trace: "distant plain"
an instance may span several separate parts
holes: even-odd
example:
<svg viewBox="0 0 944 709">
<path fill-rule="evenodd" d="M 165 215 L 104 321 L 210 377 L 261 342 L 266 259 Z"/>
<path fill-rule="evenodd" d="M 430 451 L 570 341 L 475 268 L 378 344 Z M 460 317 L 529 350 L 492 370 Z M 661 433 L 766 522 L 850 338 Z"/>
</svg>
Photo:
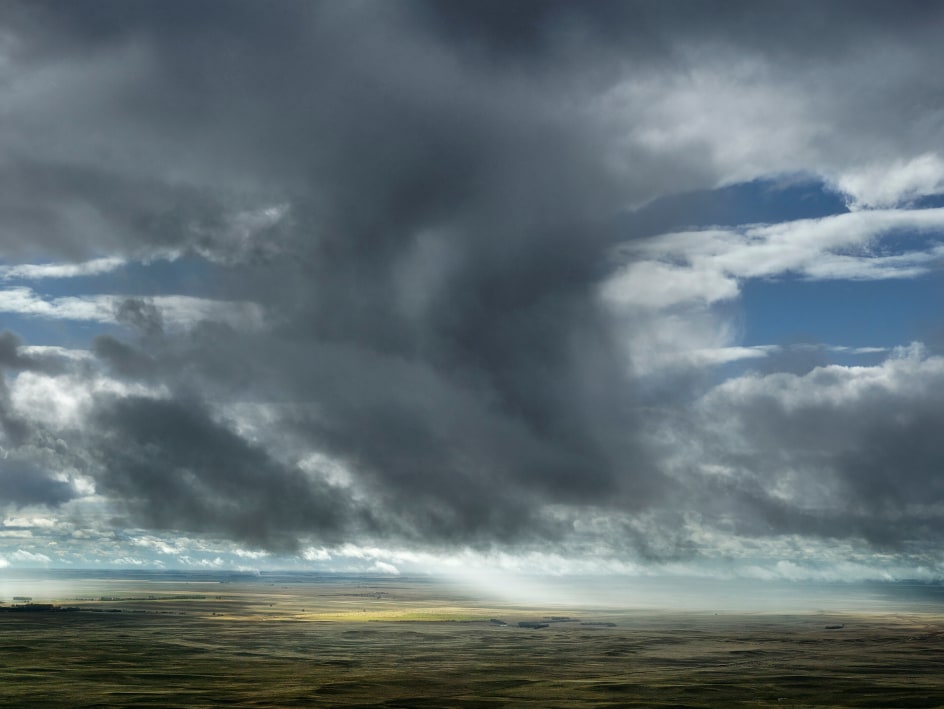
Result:
<svg viewBox="0 0 944 709">
<path fill-rule="evenodd" d="M 70 612 L 0 612 L 0 707 L 476 707 L 944 707 L 944 617 L 927 604 L 842 611 L 835 608 L 782 611 L 686 610 L 633 607 L 514 603 L 465 593 L 455 586 L 422 580 L 343 577 L 319 580 L 278 577 L 254 580 L 171 577 L 83 579 L 53 588 L 62 596 L 39 599 L 80 609 Z M 517 626 L 521 622 L 547 625 L 538 629 Z"/>
</svg>

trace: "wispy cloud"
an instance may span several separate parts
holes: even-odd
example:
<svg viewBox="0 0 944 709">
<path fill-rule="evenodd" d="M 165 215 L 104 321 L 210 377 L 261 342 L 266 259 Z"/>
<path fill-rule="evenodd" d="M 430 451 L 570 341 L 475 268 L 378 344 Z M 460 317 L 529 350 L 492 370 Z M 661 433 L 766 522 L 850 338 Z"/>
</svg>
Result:
<svg viewBox="0 0 944 709">
<path fill-rule="evenodd" d="M 908 234 L 936 237 L 944 242 L 944 208 L 914 210 L 875 210 L 846 213 L 822 218 L 721 229 L 711 228 L 663 235 L 621 247 L 620 253 L 629 262 L 604 284 L 601 291 L 604 299 L 616 304 L 660 308 L 678 304 L 698 302 L 709 304 L 739 295 L 741 281 L 753 278 L 773 278 L 788 275 L 814 280 L 874 280 L 915 277 L 930 272 L 944 257 L 944 243 L 933 243 L 922 248 L 909 248 Z M 889 247 L 904 253 L 885 254 Z M 897 239 L 890 247 L 883 240 Z"/>
<path fill-rule="evenodd" d="M 66 278 L 101 275 L 115 270 L 127 264 L 127 259 L 116 257 L 103 257 L 88 261 L 75 263 L 17 264 L 19 265 L 0 266 L 0 279 L 5 280 L 17 279 L 30 280 Z"/>
<path fill-rule="evenodd" d="M 944 193 L 944 161 L 937 153 L 929 152 L 909 160 L 898 159 L 891 162 L 867 165 L 844 172 L 835 181 L 837 188 L 849 197 L 848 205 L 852 209 L 885 208 L 898 206 L 924 196 Z"/>
<path fill-rule="evenodd" d="M 50 319 L 98 322 L 102 324 L 115 324 L 119 322 L 118 313 L 120 306 L 129 300 L 129 296 L 105 295 L 67 296 L 47 299 L 31 288 L 20 286 L 0 290 L 0 312 Z M 248 302 L 224 301 L 180 295 L 160 295 L 144 299 L 156 308 L 165 324 L 172 328 L 188 328 L 203 320 L 224 322 L 239 329 L 260 329 L 264 323 L 264 310 L 260 305 Z"/>
</svg>

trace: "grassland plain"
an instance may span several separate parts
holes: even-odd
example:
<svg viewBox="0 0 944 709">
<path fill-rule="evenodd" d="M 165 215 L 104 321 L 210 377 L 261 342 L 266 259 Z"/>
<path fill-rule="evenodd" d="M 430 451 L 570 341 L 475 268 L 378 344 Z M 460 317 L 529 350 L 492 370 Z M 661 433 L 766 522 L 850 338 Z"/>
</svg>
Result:
<svg viewBox="0 0 944 709">
<path fill-rule="evenodd" d="M 637 610 L 543 608 L 477 601 L 432 584 L 362 582 L 326 584 L 126 583 L 85 588 L 86 594 L 57 600 L 80 611 L 0 613 L 0 707 L 10 707 L 749 707 L 944 707 L 944 617 L 930 613 L 690 613 Z M 541 630 L 517 626 L 519 621 L 547 623 Z"/>
</svg>

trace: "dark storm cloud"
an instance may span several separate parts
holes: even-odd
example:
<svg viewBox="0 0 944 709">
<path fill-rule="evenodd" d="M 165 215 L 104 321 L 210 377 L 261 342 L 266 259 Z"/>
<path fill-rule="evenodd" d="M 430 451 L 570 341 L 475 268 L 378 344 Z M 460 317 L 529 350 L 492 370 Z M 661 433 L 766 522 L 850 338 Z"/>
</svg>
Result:
<svg viewBox="0 0 944 709">
<path fill-rule="evenodd" d="M 285 422 L 297 439 L 344 460 L 371 494 L 384 533 L 431 542 L 509 540 L 554 532 L 538 512 L 543 504 L 616 502 L 636 509 L 658 494 L 659 478 L 636 437 L 625 366 L 595 296 L 611 234 L 596 216 L 617 195 L 594 137 L 570 103 L 526 80 L 505 79 L 493 68 L 464 67 L 447 46 L 410 26 L 410 5 L 365 12 L 366 6 L 291 6 L 289 10 L 307 29 L 302 37 L 282 26 L 275 38 L 236 16 L 213 26 L 214 45 L 203 34 L 152 18 L 153 7 L 133 4 L 118 26 L 67 11 L 62 22 L 93 25 L 72 35 L 97 45 L 141 37 L 161 59 L 150 84 L 129 91 L 157 113 L 143 118 L 164 131 L 213 123 L 212 131 L 265 146 L 263 158 L 241 144 L 232 147 L 264 175 L 273 171 L 291 202 L 294 231 L 265 263 L 233 268 L 229 293 L 263 302 L 272 314 L 274 331 L 260 339 L 226 332 L 182 346 L 188 373 L 199 371 L 196 391 L 246 387 L 257 396 L 311 403 L 318 415 L 294 414 Z M 319 530 L 318 525 L 290 525 L 278 508 L 278 493 L 260 498 L 257 514 L 271 509 L 268 521 L 228 517 L 212 504 L 216 484 L 200 488 L 207 500 L 177 484 L 153 485 L 151 469 L 129 464 L 120 454 L 127 416 L 99 420 L 116 430 L 116 443 L 107 447 L 105 486 L 116 496 L 136 499 L 130 509 L 150 524 L 238 534 L 238 528 L 286 524 L 285 534 Z M 94 351 L 123 376 L 149 376 L 158 346 L 101 336 Z M 210 458 L 173 467 L 189 470 L 227 462 Z M 148 329 L 132 316 L 145 313 L 129 308 L 125 320 L 142 332 Z M 217 147 L 211 138 L 202 148 L 212 160 Z M 201 110 L 198 122 L 184 120 L 193 106 Z M 344 528 L 337 519 L 322 529 Z M 236 436 L 220 441 L 238 448 Z M 185 231 L 171 220 L 168 232 Z"/>
<path fill-rule="evenodd" d="M 24 354 L 22 349 L 24 342 L 13 332 L 6 330 L 0 333 L 0 370 L 5 369 L 16 371 L 29 371 L 42 372 L 48 374 L 58 374 L 68 370 L 69 365 L 55 354 Z"/>
<path fill-rule="evenodd" d="M 47 258 L 51 255 L 81 259 L 101 248 L 116 249 L 129 254 L 150 253 L 155 249 L 185 248 L 197 241 L 197 235 L 218 229 L 223 209 L 207 191 L 151 179 L 132 177 L 97 166 L 19 158 L 0 165 L 0 214 L 7 233 L 0 240 L 0 244 L 8 255 Z"/>
<path fill-rule="evenodd" d="M 210 418 L 198 402 L 156 400 L 129 397 L 100 405 L 96 422 L 104 435 L 97 439 L 96 454 L 100 457 L 103 470 L 99 485 L 114 498 L 119 509 L 130 514 L 133 524 L 164 530 L 186 530 L 221 535 L 243 542 L 284 551 L 294 549 L 300 533 L 316 533 L 327 542 L 342 542 L 344 533 L 369 528 L 369 519 L 337 490 L 296 470 L 282 465 L 265 452 Z"/>
<path fill-rule="evenodd" d="M 0 380 L 0 431 L 3 435 L 3 441 L 8 445 L 11 443 L 15 445 L 20 443 L 26 439 L 29 429 L 28 425 L 18 416 L 12 410 L 6 378 L 4 375 Z"/>
<path fill-rule="evenodd" d="M 285 550 L 310 533 L 337 542 L 346 534 L 438 544 L 562 538 L 570 521 L 544 513 L 551 506 L 596 506 L 604 511 L 635 512 L 676 499 L 642 432 L 655 414 L 640 407 L 618 325 L 597 295 L 609 271 L 617 211 L 664 194 L 712 186 L 729 175 L 698 141 L 660 152 L 643 141 L 624 140 L 648 105 L 630 105 L 625 116 L 606 115 L 597 99 L 625 77 L 661 82 L 671 70 L 700 68 L 682 49 L 724 47 L 791 61 L 779 76 L 789 81 L 831 52 L 848 58 L 852 36 L 892 37 L 905 29 L 928 33 L 941 11 L 920 4 L 894 14 L 883 5 L 787 5 L 666 3 L 126 2 L 13 3 L 3 10 L 18 38 L 10 55 L 24 70 L 17 102 L 6 114 L 11 158 L 2 164 L 4 235 L 4 249 L 78 258 L 102 252 L 196 251 L 224 265 L 212 285 L 224 296 L 262 303 L 270 320 L 261 334 L 204 322 L 192 332 L 168 335 L 144 301 L 129 301 L 118 314 L 138 339 L 100 335 L 92 348 L 116 375 L 164 384 L 171 398 L 101 401 L 92 426 L 99 484 L 137 525 L 202 532 Z M 210 412 L 244 401 L 279 404 L 269 441 L 251 442 Z M 350 491 L 309 477 L 290 462 L 314 451 L 326 453 L 347 466 L 366 502 L 356 501 Z M 276 225 L 255 231 L 241 226 L 251 215 L 282 203 L 289 206 Z M 900 117 L 853 105 L 881 131 Z M 651 557 L 668 554 L 643 538 L 630 542 Z M 232 259 L 250 240 L 257 258 Z"/>
<path fill-rule="evenodd" d="M 27 447 L 44 438 L 43 432 L 15 410 L 11 403 L 7 382 L 6 371 L 28 371 L 56 375 L 68 370 L 68 364 L 54 357 L 39 357 L 26 355 L 21 352 L 22 342 L 19 337 L 9 331 L 3 331 L 0 335 L 0 445 L 0 506 L 10 505 L 17 507 L 36 505 L 58 506 L 78 496 L 72 485 L 56 477 L 57 467 L 54 463 L 50 469 L 43 467 L 41 459 L 31 461 Z M 50 450 L 46 458 L 55 457 L 56 442 L 47 440 Z"/>
<path fill-rule="evenodd" d="M 30 429 L 28 423 L 12 411 L 9 395 L 9 391 L 4 377 L 0 382 L 0 431 L 3 435 L 3 439 L 6 444 L 17 445 L 25 441 L 28 437 Z"/>
<path fill-rule="evenodd" d="M 145 350 L 161 349 L 164 333 L 163 319 L 160 312 L 152 302 L 139 298 L 127 298 L 118 302 L 115 307 L 115 317 L 116 321 L 130 328 L 137 334 L 140 347 L 125 342 L 111 335 L 99 335 L 92 341 L 92 351 L 102 361 L 108 365 L 115 374 L 134 379 L 148 379 L 159 374 L 160 369 L 157 359 Z"/>
<path fill-rule="evenodd" d="M 112 336 L 106 335 L 99 335 L 92 342 L 92 352 L 110 367 L 119 376 L 137 379 L 144 379 L 149 377 L 156 371 L 156 363 L 153 357 L 126 343 Z"/>
<path fill-rule="evenodd" d="M 5 458 L 0 460 L 0 506 L 11 504 L 16 507 L 41 504 L 53 507 L 58 506 L 78 496 L 70 484 L 56 478 L 26 462 Z"/>
<path fill-rule="evenodd" d="M 0 333 L 0 432 L 6 445 L 18 446 L 33 438 L 33 426 L 21 415 L 16 412 L 11 404 L 6 372 L 27 371 L 55 375 L 68 371 L 71 364 L 56 356 L 40 356 L 24 354 L 21 349 L 23 342 L 16 334 L 6 330 Z M 27 475 L 17 468 L 16 479 L 26 480 Z"/>
<path fill-rule="evenodd" d="M 22 356 L 19 349 L 23 342 L 13 333 L 9 331 L 3 331 L 0 335 L 0 366 L 16 369 L 29 369 L 35 364 L 30 358 Z"/>
<path fill-rule="evenodd" d="M 670 60 L 678 42 L 698 41 L 736 42 L 740 47 L 781 56 L 792 63 L 814 61 L 848 52 L 850 42 L 916 33 L 928 40 L 942 17 L 940 9 L 920 0 L 891 4 L 882 1 L 830 0 L 824 2 L 799 4 L 785 0 L 771 0 L 761 3 L 744 0 L 716 3 L 688 0 L 668 3 L 626 0 L 580 3 L 563 0 L 519 0 L 511 3 L 492 0 L 470 3 L 455 0 L 417 3 L 422 18 L 451 41 L 468 51 L 536 62 L 548 62 L 560 49 L 580 42 L 620 46 L 620 57 L 647 60 Z"/>
<path fill-rule="evenodd" d="M 125 298 L 116 305 L 115 317 L 118 322 L 130 326 L 139 332 L 144 339 L 160 337 L 164 332 L 163 318 L 160 312 L 152 302 L 138 298 Z"/>
</svg>

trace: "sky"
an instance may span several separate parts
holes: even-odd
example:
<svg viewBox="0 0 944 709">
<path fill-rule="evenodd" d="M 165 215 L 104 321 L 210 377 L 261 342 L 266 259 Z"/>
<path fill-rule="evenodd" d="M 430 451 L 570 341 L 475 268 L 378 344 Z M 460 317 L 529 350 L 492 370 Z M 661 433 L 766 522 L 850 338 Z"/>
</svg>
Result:
<svg viewBox="0 0 944 709">
<path fill-rule="evenodd" d="M 922 2 L 780 2 L 334 1 L 7 0 L 0 13 L 0 568 L 292 569 L 464 575 L 480 579 L 492 573 L 678 575 L 759 580 L 941 579 L 944 575 L 944 276 L 944 5 Z"/>
</svg>

